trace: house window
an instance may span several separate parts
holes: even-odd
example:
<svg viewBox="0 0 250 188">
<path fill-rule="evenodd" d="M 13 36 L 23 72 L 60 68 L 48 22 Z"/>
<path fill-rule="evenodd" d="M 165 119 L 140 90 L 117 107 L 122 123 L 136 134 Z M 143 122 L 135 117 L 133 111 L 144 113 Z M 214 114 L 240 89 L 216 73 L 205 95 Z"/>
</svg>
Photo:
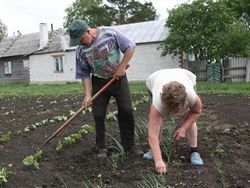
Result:
<svg viewBox="0 0 250 188">
<path fill-rule="evenodd" d="M 57 72 L 63 72 L 63 56 L 56 56 L 52 57 L 54 58 L 54 71 Z"/>
<path fill-rule="evenodd" d="M 12 74 L 11 66 L 11 62 L 9 61 L 10 62 L 5 62 L 4 65 L 4 69 L 5 75 Z"/>
</svg>

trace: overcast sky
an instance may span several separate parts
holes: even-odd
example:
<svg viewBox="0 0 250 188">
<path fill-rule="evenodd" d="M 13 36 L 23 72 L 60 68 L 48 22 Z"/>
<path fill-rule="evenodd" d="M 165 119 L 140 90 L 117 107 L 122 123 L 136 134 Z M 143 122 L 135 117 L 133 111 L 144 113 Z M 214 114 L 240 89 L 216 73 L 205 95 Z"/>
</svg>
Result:
<svg viewBox="0 0 250 188">
<path fill-rule="evenodd" d="M 63 28 L 63 19 L 66 14 L 65 14 L 64 10 L 76 0 L 40 0 L 42 1 L 34 0 L 0 0 L 0 19 L 8 28 L 8 36 L 12 36 L 14 31 L 15 32 L 19 30 L 22 34 L 25 34 L 39 32 L 39 23 L 44 23 L 53 24 L 54 29 Z M 159 13 L 162 19 L 167 17 L 167 9 L 172 9 L 173 7 L 185 2 L 189 2 L 189 0 L 151 0 L 151 1 L 156 9 L 158 15 Z M 138 0 L 143 2 L 146 0 Z"/>
</svg>

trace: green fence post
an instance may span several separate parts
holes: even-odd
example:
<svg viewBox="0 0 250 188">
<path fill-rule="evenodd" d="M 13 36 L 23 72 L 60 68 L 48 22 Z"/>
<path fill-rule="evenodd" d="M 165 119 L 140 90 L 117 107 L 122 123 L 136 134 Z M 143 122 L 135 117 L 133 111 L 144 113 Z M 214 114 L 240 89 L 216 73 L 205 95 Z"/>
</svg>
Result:
<svg viewBox="0 0 250 188">
<path fill-rule="evenodd" d="M 219 63 L 210 63 L 212 64 L 208 64 L 207 67 L 207 82 L 209 82 L 216 83 L 221 82 L 221 64 Z"/>
</svg>

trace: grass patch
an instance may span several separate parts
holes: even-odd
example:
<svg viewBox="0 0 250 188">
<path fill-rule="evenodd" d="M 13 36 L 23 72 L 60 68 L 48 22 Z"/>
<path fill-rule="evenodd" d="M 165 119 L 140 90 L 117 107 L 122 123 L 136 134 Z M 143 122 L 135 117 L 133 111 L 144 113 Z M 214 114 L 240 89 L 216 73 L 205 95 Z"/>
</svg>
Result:
<svg viewBox="0 0 250 188">
<path fill-rule="evenodd" d="M 70 94 L 83 95 L 83 90 L 81 82 L 74 82 L 76 83 L 56 84 L 31 85 L 28 84 L 20 83 L 2 84 L 0 88 L 0 96 L 27 96 L 48 95 L 54 96 L 57 95 L 72 95 Z M 207 93 L 218 94 L 239 94 L 250 95 L 250 83 L 217 83 L 197 82 L 197 89 L 198 93 L 202 93 L 207 94 Z M 133 81 L 129 83 L 130 91 L 134 94 L 143 94 L 147 93 L 147 89 L 144 81 Z"/>
<path fill-rule="evenodd" d="M 76 83 L 56 84 L 51 84 L 35 85 L 31 85 L 20 83 L 15 83 L 11 84 L 7 84 L 1 85 L 0 94 L 0 96 L 21 96 L 28 96 L 47 95 L 58 95 L 77 94 L 82 94 L 83 92 L 82 86 L 81 83 Z"/>
<path fill-rule="evenodd" d="M 212 83 L 202 82 L 198 82 L 197 87 L 198 94 L 199 93 L 203 93 L 205 94 L 209 93 L 216 94 L 239 94 L 250 95 L 250 83 L 243 82 L 235 83 Z"/>
</svg>

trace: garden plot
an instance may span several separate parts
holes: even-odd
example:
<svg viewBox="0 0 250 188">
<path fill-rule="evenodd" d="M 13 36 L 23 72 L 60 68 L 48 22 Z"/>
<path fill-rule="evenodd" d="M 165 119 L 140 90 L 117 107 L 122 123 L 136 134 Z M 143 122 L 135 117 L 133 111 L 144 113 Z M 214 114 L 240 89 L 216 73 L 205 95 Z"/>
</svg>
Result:
<svg viewBox="0 0 250 188">
<path fill-rule="evenodd" d="M 110 104 L 107 111 L 106 125 L 107 131 L 107 144 L 109 151 L 109 158 L 101 160 L 97 158 L 94 149 L 95 136 L 93 129 L 83 130 L 87 126 L 94 128 L 94 122 L 91 112 L 87 111 L 76 119 L 47 145 L 43 148 L 42 153 L 38 153 L 37 163 L 25 165 L 22 160 L 34 154 L 44 141 L 76 111 L 80 108 L 83 96 L 58 96 L 54 97 L 48 96 L 26 97 L 0 97 L 0 178 L 1 186 L 8 188 L 18 187 L 22 188 L 55 187 L 120 187 L 185 187 L 250 187 L 250 160 L 249 156 L 250 150 L 250 98 L 246 96 L 214 96 L 202 95 L 203 107 L 203 112 L 198 122 L 199 126 L 199 147 L 205 163 L 204 167 L 194 167 L 189 164 L 189 152 L 185 141 L 177 142 L 169 139 L 166 147 L 169 152 L 164 153 L 165 159 L 168 163 L 168 175 L 156 175 L 153 162 L 143 160 L 141 156 L 125 155 L 119 143 L 119 131 L 116 116 L 116 106 L 113 99 Z M 137 124 L 136 133 L 136 142 L 145 152 L 148 148 L 146 128 L 149 105 L 147 95 L 132 95 L 135 119 Z M 170 134 L 171 124 L 175 123 L 172 119 L 166 127 L 165 134 Z"/>
</svg>

